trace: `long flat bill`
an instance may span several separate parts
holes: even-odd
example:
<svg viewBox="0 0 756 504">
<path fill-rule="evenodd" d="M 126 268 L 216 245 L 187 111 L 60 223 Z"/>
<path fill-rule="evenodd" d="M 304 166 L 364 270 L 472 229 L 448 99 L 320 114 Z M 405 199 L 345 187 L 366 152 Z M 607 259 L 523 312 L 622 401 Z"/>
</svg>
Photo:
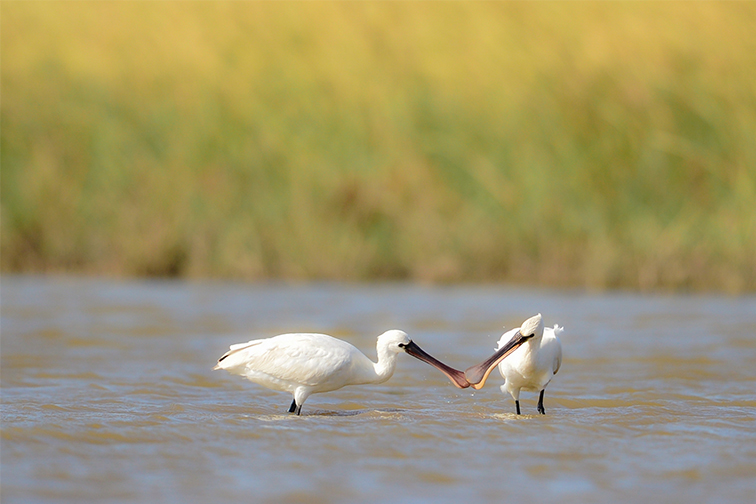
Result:
<svg viewBox="0 0 756 504">
<path fill-rule="evenodd" d="M 466 379 L 473 388 L 477 390 L 481 389 L 484 385 L 488 377 L 494 368 L 505 358 L 525 342 L 530 337 L 523 337 L 519 331 L 501 348 L 490 357 L 483 362 L 467 369 L 464 374 Z"/>
<path fill-rule="evenodd" d="M 425 352 L 416 344 L 412 341 L 403 347 L 408 354 L 438 369 L 448 377 L 455 386 L 462 389 L 470 386 L 463 372 L 453 368 L 441 362 Z"/>
</svg>

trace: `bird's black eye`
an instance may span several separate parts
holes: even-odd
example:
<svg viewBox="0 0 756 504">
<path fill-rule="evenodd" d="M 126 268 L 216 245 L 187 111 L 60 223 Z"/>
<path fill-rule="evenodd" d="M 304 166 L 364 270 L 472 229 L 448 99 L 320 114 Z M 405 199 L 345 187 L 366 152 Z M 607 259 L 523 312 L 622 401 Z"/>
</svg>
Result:
<svg viewBox="0 0 756 504">
<path fill-rule="evenodd" d="M 406 346 L 407 345 L 403 343 L 399 343 L 398 346 L 401 348 L 405 348 Z"/>
</svg>

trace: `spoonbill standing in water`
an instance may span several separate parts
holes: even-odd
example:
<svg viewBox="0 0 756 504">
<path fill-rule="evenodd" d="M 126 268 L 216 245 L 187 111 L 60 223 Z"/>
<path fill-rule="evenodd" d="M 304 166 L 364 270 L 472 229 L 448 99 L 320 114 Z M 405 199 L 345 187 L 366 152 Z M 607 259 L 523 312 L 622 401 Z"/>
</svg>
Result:
<svg viewBox="0 0 756 504">
<path fill-rule="evenodd" d="M 270 389 L 292 393 L 294 397 L 288 412 L 299 415 L 303 404 L 311 394 L 336 390 L 348 385 L 373 384 L 383 383 L 391 377 L 395 369 L 397 356 L 402 351 L 439 369 L 460 389 L 470 386 L 463 373 L 444 364 L 426 353 L 401 330 L 388 330 L 377 338 L 377 362 L 373 362 L 350 343 L 322 334 L 299 333 L 285 334 L 265 339 L 259 339 L 231 346 L 229 351 L 220 358 L 214 369 L 224 369 Z"/>
<path fill-rule="evenodd" d="M 523 328 L 509 331 L 502 336 L 498 343 L 500 347 L 517 335 L 518 331 L 522 332 L 526 325 L 532 330 L 533 336 L 498 364 L 498 368 L 505 382 L 500 388 L 503 393 L 509 393 L 515 401 L 517 415 L 521 414 L 519 400 L 520 391 L 540 392 L 536 411 L 545 415 L 543 403 L 545 388 L 560 368 L 562 357 L 562 349 L 558 335 L 563 332 L 564 328 L 556 325 L 552 328 L 544 328 L 541 313 L 524 322 Z"/>
<path fill-rule="evenodd" d="M 468 382 L 474 389 L 479 390 L 484 386 L 486 381 L 492 370 L 511 354 L 512 354 L 531 339 L 542 336 L 543 328 L 540 314 L 539 314 L 525 321 L 520 328 L 506 334 L 514 334 L 506 343 L 502 344 L 504 337 L 500 340 L 498 348 L 493 355 L 481 363 L 467 369 L 464 374 Z"/>
</svg>

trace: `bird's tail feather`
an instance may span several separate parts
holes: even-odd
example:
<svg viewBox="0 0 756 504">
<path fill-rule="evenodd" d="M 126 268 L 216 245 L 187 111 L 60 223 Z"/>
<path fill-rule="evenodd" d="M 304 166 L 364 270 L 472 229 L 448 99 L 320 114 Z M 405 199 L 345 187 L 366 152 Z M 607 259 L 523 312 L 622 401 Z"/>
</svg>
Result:
<svg viewBox="0 0 756 504">
<path fill-rule="evenodd" d="M 240 364 L 243 359 L 243 350 L 259 344 L 263 340 L 253 340 L 246 343 L 235 344 L 230 346 L 230 350 L 223 355 L 218 361 L 213 370 L 232 368 Z"/>
</svg>

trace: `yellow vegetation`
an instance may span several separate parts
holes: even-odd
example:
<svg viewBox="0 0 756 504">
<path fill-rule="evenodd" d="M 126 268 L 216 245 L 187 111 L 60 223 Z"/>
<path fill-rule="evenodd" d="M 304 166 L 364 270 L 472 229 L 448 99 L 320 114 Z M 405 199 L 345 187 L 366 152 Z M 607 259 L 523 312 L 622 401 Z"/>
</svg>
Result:
<svg viewBox="0 0 756 504">
<path fill-rule="evenodd" d="M 754 291 L 756 285 L 756 2 L 25 2 L 1 2 L 2 271 L 199 277 L 513 282 L 610 288 Z"/>
</svg>

